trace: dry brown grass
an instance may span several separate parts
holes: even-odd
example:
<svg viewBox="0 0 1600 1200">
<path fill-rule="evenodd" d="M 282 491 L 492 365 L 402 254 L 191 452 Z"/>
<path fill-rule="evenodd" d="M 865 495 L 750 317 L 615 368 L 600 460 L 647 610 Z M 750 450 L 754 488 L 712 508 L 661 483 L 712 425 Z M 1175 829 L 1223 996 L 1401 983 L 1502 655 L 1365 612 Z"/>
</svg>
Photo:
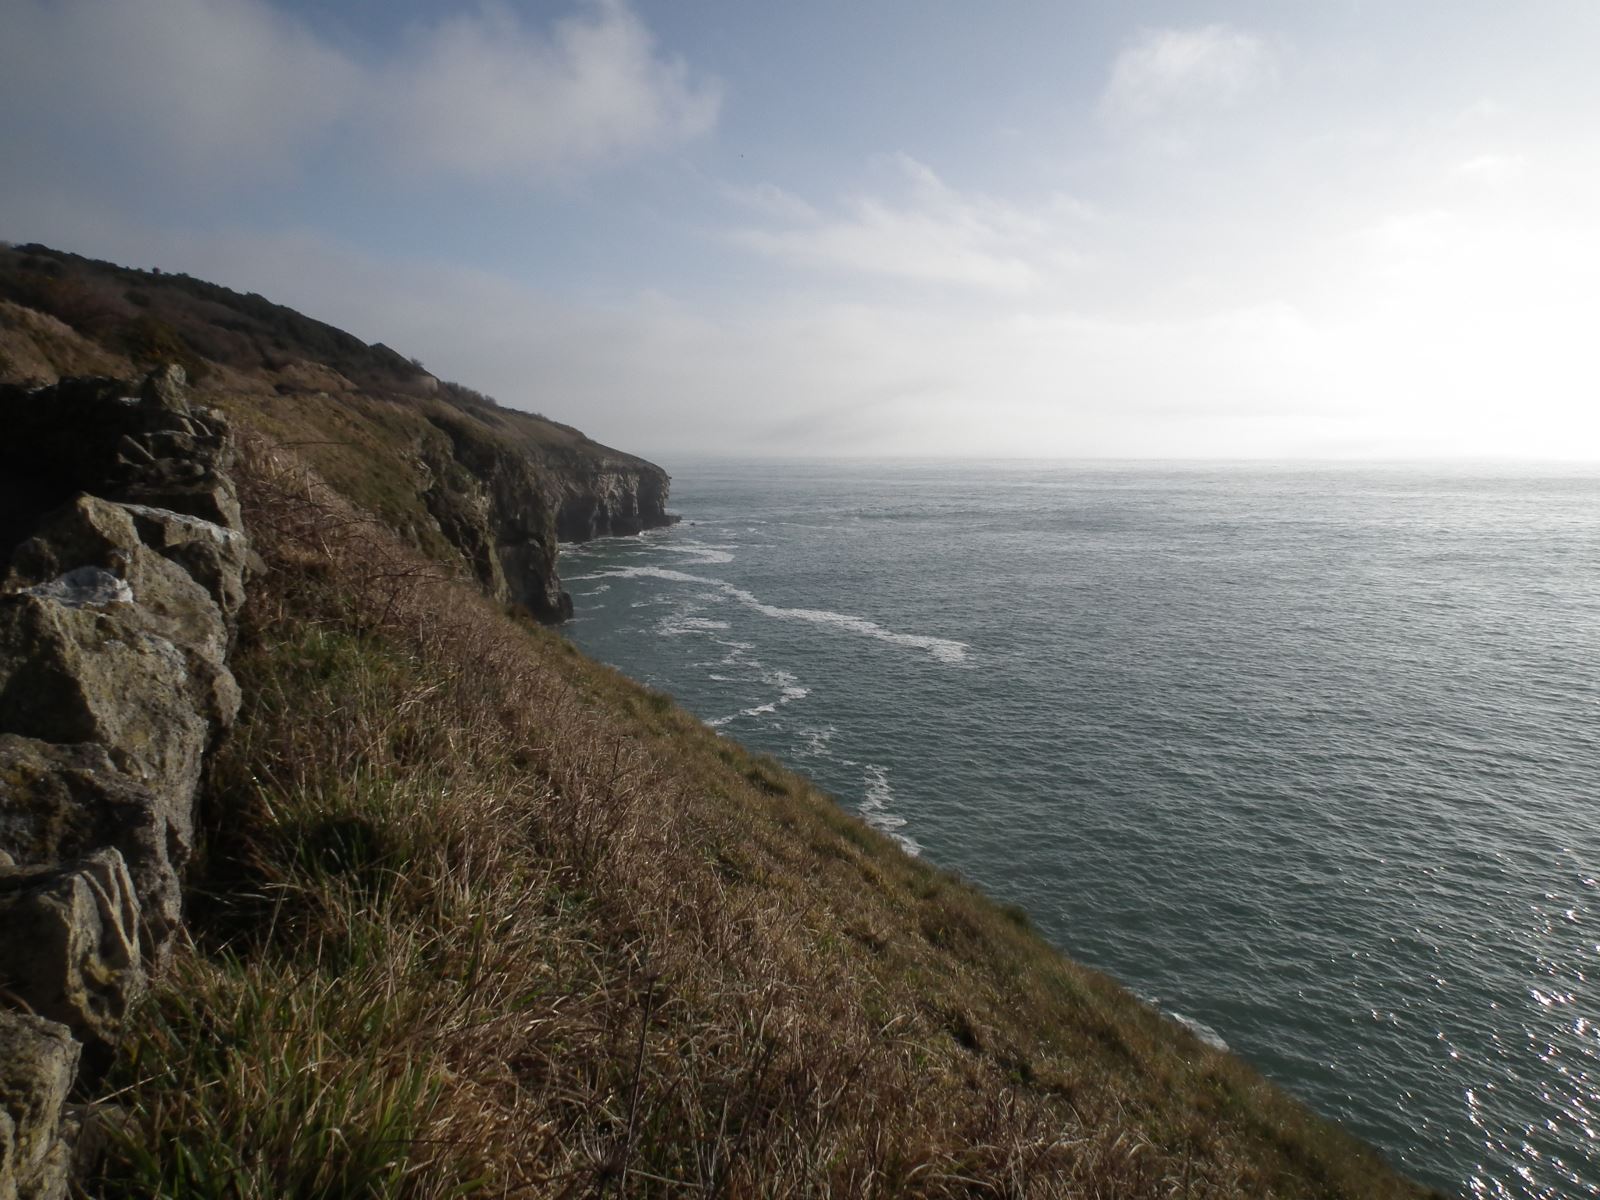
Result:
<svg viewBox="0 0 1600 1200">
<path fill-rule="evenodd" d="M 209 856 L 191 904 L 194 938 L 150 1003 L 145 1034 L 129 1047 L 110 1082 L 137 1120 L 107 1191 L 117 1195 L 229 1196 L 1164 1197 L 1417 1195 L 1367 1151 L 1097 975 L 1060 958 L 1017 918 L 849 817 L 800 777 L 721 738 L 666 700 L 585 659 L 557 636 L 504 615 L 319 484 L 293 455 L 253 438 L 241 466 L 248 520 L 271 571 L 253 586 L 237 659 L 247 711 L 216 759 L 208 814 Z"/>
<path fill-rule="evenodd" d="M 45 313 L 0 298 L 0 382 L 52 383 L 64 375 L 102 373 L 125 373 L 131 368 L 127 361 L 80 335 L 65 323 Z"/>
</svg>

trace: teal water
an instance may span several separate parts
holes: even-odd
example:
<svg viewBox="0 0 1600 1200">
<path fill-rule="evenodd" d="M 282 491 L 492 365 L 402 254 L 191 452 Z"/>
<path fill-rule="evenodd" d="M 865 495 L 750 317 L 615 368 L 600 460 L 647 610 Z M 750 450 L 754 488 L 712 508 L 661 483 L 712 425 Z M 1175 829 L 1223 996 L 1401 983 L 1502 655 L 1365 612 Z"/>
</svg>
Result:
<svg viewBox="0 0 1600 1200">
<path fill-rule="evenodd" d="M 726 734 L 795 765 L 905 846 L 1025 907 L 1054 943 L 1252 1060 L 1265 1074 L 1376 1145 L 1410 1175 L 1461 1195 L 1549 1200 L 1600 1195 L 1600 468 L 1258 467 L 683 462 L 671 466 L 676 528 L 564 549 L 563 571 L 578 608 L 568 634 L 589 652 L 677 698 Z"/>
</svg>

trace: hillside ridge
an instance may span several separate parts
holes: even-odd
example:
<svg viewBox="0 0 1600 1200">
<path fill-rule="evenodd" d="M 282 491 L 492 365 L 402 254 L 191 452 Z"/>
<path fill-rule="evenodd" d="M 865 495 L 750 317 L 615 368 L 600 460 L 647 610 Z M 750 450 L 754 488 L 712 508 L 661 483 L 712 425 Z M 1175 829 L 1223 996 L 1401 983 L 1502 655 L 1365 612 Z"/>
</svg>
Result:
<svg viewBox="0 0 1600 1200">
<path fill-rule="evenodd" d="M 34 244 L 0 249 L 0 380 L 46 382 L 81 373 L 133 374 L 171 360 L 184 367 L 199 401 L 228 409 L 250 403 L 260 419 L 296 435 L 305 454 L 322 473 L 435 558 L 459 560 L 490 595 L 552 622 L 570 616 L 573 606 L 558 577 L 558 542 L 634 533 L 668 524 L 669 476 L 654 463 L 595 442 L 571 426 L 506 406 L 464 385 L 442 381 L 382 342 L 368 345 L 353 335 L 253 293 L 241 293 L 185 275 L 127 268 Z"/>
</svg>

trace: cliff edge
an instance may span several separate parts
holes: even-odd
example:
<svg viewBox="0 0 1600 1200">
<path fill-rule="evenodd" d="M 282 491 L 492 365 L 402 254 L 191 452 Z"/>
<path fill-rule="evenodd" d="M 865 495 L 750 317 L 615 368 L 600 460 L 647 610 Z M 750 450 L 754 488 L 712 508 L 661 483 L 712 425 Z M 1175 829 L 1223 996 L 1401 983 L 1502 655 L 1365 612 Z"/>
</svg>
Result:
<svg viewBox="0 0 1600 1200">
<path fill-rule="evenodd" d="M 592 441 L 573 427 L 505 406 L 467 387 L 438 380 L 413 360 L 263 298 L 181 275 L 125 268 L 37 245 L 0 249 L 0 380 L 45 384 L 79 374 L 124 374 L 170 362 L 183 366 L 198 400 L 230 412 L 247 410 L 260 425 L 294 445 L 331 482 L 433 558 L 463 565 L 490 596 L 552 622 L 571 615 L 571 600 L 559 584 L 558 542 L 635 533 L 672 522 L 666 507 L 671 480 L 659 466 Z"/>
<path fill-rule="evenodd" d="M 530 415 L 503 409 L 461 388 L 445 384 L 438 393 L 454 411 L 426 408 L 425 417 L 439 435 L 419 438 L 422 496 L 440 532 L 469 564 L 480 586 L 496 599 L 524 607 L 542 620 L 558 620 L 572 614 L 572 599 L 561 589 L 557 565 L 557 543 L 637 533 L 673 522 L 666 508 L 670 479 L 658 466 L 593 442 L 572 430 Z"/>
</svg>

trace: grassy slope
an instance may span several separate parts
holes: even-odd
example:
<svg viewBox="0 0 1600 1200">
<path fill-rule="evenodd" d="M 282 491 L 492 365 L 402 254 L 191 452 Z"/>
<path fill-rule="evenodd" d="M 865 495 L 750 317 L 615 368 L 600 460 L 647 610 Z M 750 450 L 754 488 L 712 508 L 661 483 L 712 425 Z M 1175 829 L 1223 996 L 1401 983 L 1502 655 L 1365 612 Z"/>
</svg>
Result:
<svg viewBox="0 0 1600 1200">
<path fill-rule="evenodd" d="M 248 518 L 272 570 L 253 587 L 237 660 L 247 710 L 213 769 L 208 860 L 191 903 L 195 937 L 162 985 L 108 1085 L 136 1115 L 111 1194 L 135 1196 L 577 1195 L 826 1196 L 1414 1196 L 1369 1152 L 1099 976 L 1059 957 L 1013 912 L 899 850 L 796 776 L 718 736 L 671 703 L 583 657 L 556 635 L 509 618 L 432 568 L 304 471 L 295 456 L 255 438 L 242 467 Z"/>
</svg>

